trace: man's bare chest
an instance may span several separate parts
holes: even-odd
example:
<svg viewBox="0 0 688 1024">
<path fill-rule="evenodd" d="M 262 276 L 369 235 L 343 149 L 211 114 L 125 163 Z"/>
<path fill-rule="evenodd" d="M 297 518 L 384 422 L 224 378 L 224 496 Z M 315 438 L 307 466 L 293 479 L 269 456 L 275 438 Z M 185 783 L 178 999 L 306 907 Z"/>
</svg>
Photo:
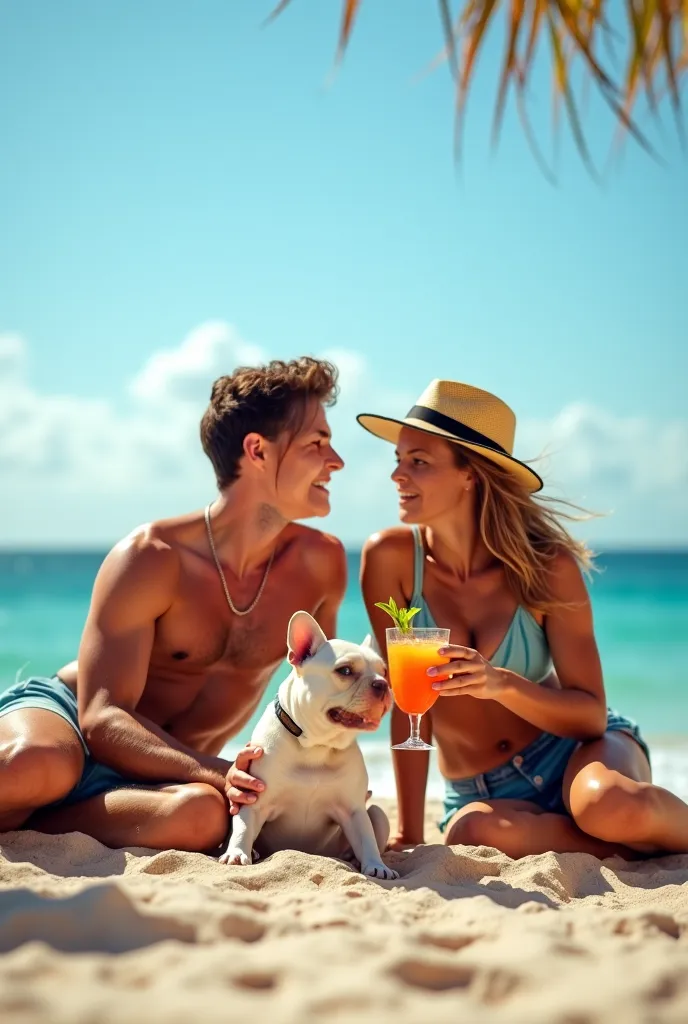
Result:
<svg viewBox="0 0 688 1024">
<path fill-rule="evenodd" d="M 205 733 L 212 727 L 225 725 L 255 700 L 286 655 L 286 627 L 277 629 L 261 616 L 254 616 L 252 622 L 232 621 L 228 610 L 210 608 L 204 603 L 170 610 L 158 620 L 150 662 L 147 686 L 141 702 L 141 711 L 168 728 L 183 713 L 183 728 L 189 731 L 198 727 Z M 185 734 L 184 741 L 190 741 L 190 736 Z"/>
<path fill-rule="evenodd" d="M 254 609 L 247 615 L 237 615 L 230 608 L 219 581 L 212 575 L 198 576 L 194 574 L 182 581 L 177 597 L 172 606 L 155 623 L 154 657 L 187 669 L 226 665 L 229 670 L 258 673 L 286 656 L 286 638 L 289 619 L 294 612 L 302 609 L 314 613 L 322 597 L 313 582 L 303 578 L 271 580 Z"/>
<path fill-rule="evenodd" d="M 169 610 L 156 624 L 153 658 L 157 661 L 165 661 L 187 670 L 224 666 L 239 671 L 258 671 L 286 656 L 286 631 L 288 619 L 281 615 L 253 614 L 245 619 L 234 616 L 228 610 L 221 607 L 208 607 L 207 603 L 201 606 L 191 606 Z"/>
</svg>

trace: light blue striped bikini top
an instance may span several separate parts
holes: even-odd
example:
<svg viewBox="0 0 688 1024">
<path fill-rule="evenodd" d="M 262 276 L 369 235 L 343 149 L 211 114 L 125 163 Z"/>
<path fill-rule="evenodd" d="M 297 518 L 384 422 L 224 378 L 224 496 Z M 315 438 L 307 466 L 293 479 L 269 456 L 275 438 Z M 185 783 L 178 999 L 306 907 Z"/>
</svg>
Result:
<svg viewBox="0 0 688 1024">
<path fill-rule="evenodd" d="M 508 669 L 534 682 L 539 682 L 551 672 L 552 664 L 549 646 L 545 632 L 527 609 L 519 604 L 504 638 L 489 661 L 494 667 Z M 438 628 L 423 597 L 423 582 L 425 553 L 420 527 L 413 525 L 414 549 L 414 586 L 411 605 L 421 609 L 411 622 L 414 627 Z"/>
</svg>

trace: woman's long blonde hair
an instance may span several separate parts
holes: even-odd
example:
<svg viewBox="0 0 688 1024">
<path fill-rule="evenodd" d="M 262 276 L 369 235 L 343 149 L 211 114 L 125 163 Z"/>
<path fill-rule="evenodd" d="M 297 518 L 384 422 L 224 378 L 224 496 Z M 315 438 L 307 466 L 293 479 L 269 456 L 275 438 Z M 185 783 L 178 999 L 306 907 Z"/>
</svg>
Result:
<svg viewBox="0 0 688 1024">
<path fill-rule="evenodd" d="M 552 559 L 564 549 L 573 555 L 583 571 L 589 573 L 593 568 L 593 554 L 586 544 L 572 537 L 560 520 L 578 521 L 592 518 L 593 514 L 566 501 L 545 496 L 535 497 L 526 490 L 516 477 L 492 461 L 469 449 L 451 444 L 457 465 L 471 470 L 475 475 L 478 520 L 480 536 L 487 549 L 503 563 L 508 584 L 520 604 L 530 609 L 546 612 L 564 603 L 555 597 L 552 585 Z"/>
</svg>

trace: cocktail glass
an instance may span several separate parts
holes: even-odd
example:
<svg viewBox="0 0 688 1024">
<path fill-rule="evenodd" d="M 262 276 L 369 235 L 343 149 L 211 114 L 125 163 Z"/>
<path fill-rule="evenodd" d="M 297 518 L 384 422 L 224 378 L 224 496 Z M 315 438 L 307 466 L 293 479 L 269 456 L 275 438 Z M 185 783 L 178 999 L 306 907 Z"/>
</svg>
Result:
<svg viewBox="0 0 688 1024">
<path fill-rule="evenodd" d="M 426 674 L 428 668 L 441 662 L 437 649 L 449 643 L 450 629 L 417 627 L 404 632 L 396 628 L 386 628 L 387 654 L 390 682 L 397 706 L 409 715 L 411 735 L 404 743 L 394 745 L 392 749 L 418 750 L 433 750 L 432 745 L 425 743 L 420 736 L 420 725 L 423 714 L 429 710 L 438 698 L 439 692 L 432 689 L 433 679 Z"/>
</svg>

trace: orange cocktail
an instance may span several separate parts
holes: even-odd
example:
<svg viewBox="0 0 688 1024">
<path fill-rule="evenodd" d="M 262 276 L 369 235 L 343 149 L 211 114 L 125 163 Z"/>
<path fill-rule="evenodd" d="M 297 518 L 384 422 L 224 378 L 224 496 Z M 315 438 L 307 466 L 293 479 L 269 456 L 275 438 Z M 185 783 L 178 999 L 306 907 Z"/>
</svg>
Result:
<svg viewBox="0 0 688 1024">
<path fill-rule="evenodd" d="M 421 640 L 406 644 L 400 643 L 391 645 L 388 649 L 388 654 L 390 681 L 397 706 L 408 714 L 424 714 L 434 703 L 439 695 L 438 691 L 432 689 L 432 680 L 427 674 L 427 668 L 438 664 L 438 643 Z"/>
<path fill-rule="evenodd" d="M 391 627 L 386 630 L 387 654 L 390 682 L 397 706 L 410 716 L 411 724 L 411 737 L 393 749 L 431 749 L 420 739 L 419 730 L 421 716 L 430 709 L 439 695 L 432 687 L 433 679 L 427 675 L 427 669 L 442 662 L 437 650 L 449 642 L 449 630 L 434 628 L 411 628 L 406 632 Z"/>
</svg>

